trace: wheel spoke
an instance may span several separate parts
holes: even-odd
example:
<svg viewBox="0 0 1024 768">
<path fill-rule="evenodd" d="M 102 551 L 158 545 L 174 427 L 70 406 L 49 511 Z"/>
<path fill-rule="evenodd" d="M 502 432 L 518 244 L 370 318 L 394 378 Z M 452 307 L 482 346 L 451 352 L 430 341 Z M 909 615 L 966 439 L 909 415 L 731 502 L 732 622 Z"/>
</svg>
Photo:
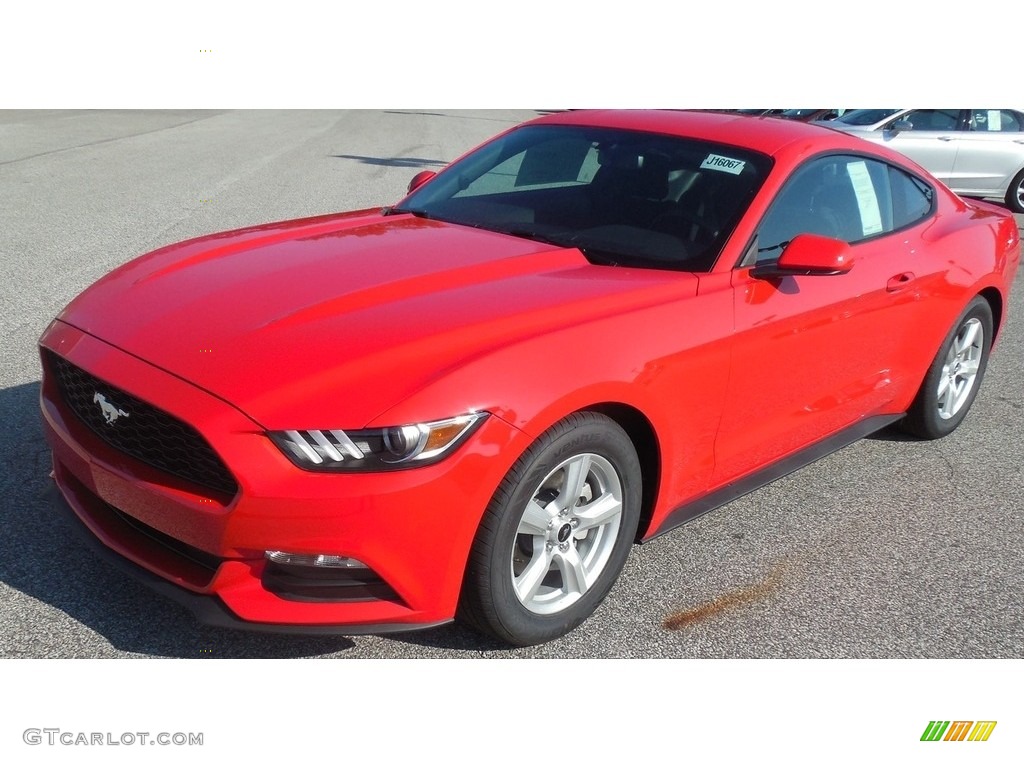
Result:
<svg viewBox="0 0 1024 768">
<path fill-rule="evenodd" d="M 518 597 L 524 604 L 533 600 L 551 567 L 552 557 L 552 550 L 547 549 L 542 543 L 536 543 L 533 556 L 530 562 L 520 575 L 514 579 L 514 587 Z"/>
<path fill-rule="evenodd" d="M 976 375 L 980 366 L 980 361 L 976 359 L 967 359 L 961 365 L 959 375 L 968 379 Z"/>
<path fill-rule="evenodd" d="M 981 328 L 981 322 L 973 321 L 966 326 L 963 338 L 959 338 L 953 343 L 956 351 L 957 357 L 960 357 L 966 349 L 970 348 L 974 343 Z"/>
<path fill-rule="evenodd" d="M 950 377 L 944 372 L 939 381 L 939 384 L 937 392 L 940 408 L 942 404 L 944 394 L 949 390 L 950 384 Z"/>
<path fill-rule="evenodd" d="M 555 551 L 555 564 L 562 577 L 563 589 L 565 593 L 583 595 L 591 585 L 590 575 L 578 551 L 574 546 L 570 546 L 565 552 Z"/>
<path fill-rule="evenodd" d="M 953 413 L 952 407 L 953 399 L 951 395 L 945 402 L 940 405 L 939 412 L 941 417 L 947 419 L 952 417 Z"/>
<path fill-rule="evenodd" d="M 951 381 L 947 398 L 944 403 L 940 406 L 940 415 L 944 418 L 949 418 L 956 414 L 963 400 L 963 394 L 966 388 L 966 382 L 962 381 Z"/>
<path fill-rule="evenodd" d="M 527 506 L 518 528 L 518 533 L 524 533 L 543 536 L 547 533 L 549 524 L 552 518 L 551 514 L 535 500 L 531 500 Z"/>
<path fill-rule="evenodd" d="M 557 500 L 557 504 L 560 509 L 572 508 L 583 494 L 591 464 L 591 459 L 589 455 L 583 455 L 577 457 L 566 466 L 564 472 L 564 477 Z"/>
<path fill-rule="evenodd" d="M 622 501 L 610 493 L 606 493 L 597 499 L 584 506 L 574 509 L 573 514 L 579 521 L 578 532 L 593 528 L 603 526 L 621 514 L 622 508 Z"/>
</svg>

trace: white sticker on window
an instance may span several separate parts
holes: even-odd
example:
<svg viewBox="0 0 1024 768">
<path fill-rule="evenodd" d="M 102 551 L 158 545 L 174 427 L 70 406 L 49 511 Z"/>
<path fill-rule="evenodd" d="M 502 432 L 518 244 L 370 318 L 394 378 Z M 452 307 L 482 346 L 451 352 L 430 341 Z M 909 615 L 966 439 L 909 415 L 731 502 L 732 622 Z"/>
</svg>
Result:
<svg viewBox="0 0 1024 768">
<path fill-rule="evenodd" d="M 707 158 L 702 162 L 700 168 L 716 170 L 738 175 L 743 171 L 745 165 L 745 161 L 733 159 L 715 154 L 709 154 Z"/>
<path fill-rule="evenodd" d="M 987 110 L 987 130 L 996 132 L 1001 131 L 1001 110 Z"/>
<path fill-rule="evenodd" d="M 847 172 L 852 183 L 856 197 L 861 219 L 863 234 L 866 237 L 883 231 L 880 209 L 875 189 L 864 161 L 856 161 L 847 164 Z"/>
</svg>

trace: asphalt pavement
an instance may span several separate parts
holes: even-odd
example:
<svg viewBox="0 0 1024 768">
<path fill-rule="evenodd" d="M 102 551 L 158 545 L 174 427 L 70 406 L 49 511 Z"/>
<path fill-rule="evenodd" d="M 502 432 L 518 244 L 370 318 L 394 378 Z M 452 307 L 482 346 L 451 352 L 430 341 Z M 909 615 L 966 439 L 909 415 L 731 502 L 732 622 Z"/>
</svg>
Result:
<svg viewBox="0 0 1024 768">
<path fill-rule="evenodd" d="M 48 452 L 42 440 L 37 403 L 39 372 L 36 342 L 46 325 L 74 295 L 115 266 L 158 246 L 205 233 L 271 221 L 392 203 L 401 197 L 410 178 L 420 169 L 437 169 L 486 137 L 538 113 L 533 111 L 122 111 L 0 111 L 0 262 L 7 277 L 0 285 L 0 412 L 5 420 L 0 445 L 0 658 L 192 657 L 493 658 L 517 657 L 734 658 L 1017 658 L 1024 647 L 1024 484 L 1021 466 L 1024 419 L 1024 278 L 1013 291 L 1006 326 L 972 413 L 957 432 L 939 442 L 916 442 L 890 430 L 862 441 L 649 543 L 635 548 L 616 587 L 594 617 L 572 634 L 542 647 L 505 649 L 456 626 L 394 636 L 324 637 L 271 636 L 203 627 L 191 615 L 102 563 L 47 511 Z"/>
</svg>

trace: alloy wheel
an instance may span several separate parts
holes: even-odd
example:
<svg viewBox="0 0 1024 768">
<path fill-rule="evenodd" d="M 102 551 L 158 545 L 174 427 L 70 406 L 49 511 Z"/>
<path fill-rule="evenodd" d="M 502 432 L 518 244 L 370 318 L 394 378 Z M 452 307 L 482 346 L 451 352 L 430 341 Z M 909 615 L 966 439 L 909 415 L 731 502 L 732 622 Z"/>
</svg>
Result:
<svg viewBox="0 0 1024 768">
<path fill-rule="evenodd" d="M 571 456 L 553 469 L 534 491 L 519 520 L 510 565 L 515 594 L 524 607 L 532 613 L 546 615 L 562 611 L 577 601 L 595 584 L 608 563 L 617 540 L 623 512 L 623 495 L 621 479 L 610 461 L 593 452 Z"/>
<path fill-rule="evenodd" d="M 976 382 L 984 348 L 984 329 L 982 323 L 976 318 L 970 318 L 962 326 L 951 344 L 939 379 L 937 391 L 937 405 L 940 418 L 949 419 L 957 415 L 969 398 Z"/>
</svg>

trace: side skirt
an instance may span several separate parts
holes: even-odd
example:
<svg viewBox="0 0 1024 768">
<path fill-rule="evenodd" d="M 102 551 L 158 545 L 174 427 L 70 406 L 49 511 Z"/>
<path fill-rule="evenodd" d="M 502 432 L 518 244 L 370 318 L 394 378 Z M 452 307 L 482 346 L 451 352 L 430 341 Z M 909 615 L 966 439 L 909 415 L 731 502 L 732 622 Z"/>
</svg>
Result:
<svg viewBox="0 0 1024 768">
<path fill-rule="evenodd" d="M 766 485 L 882 429 L 887 426 L 904 418 L 905 413 L 870 417 L 812 445 L 782 459 L 749 475 L 734 481 L 706 495 L 682 505 L 671 512 L 657 530 L 645 537 L 642 541 L 648 541 Z"/>
</svg>

